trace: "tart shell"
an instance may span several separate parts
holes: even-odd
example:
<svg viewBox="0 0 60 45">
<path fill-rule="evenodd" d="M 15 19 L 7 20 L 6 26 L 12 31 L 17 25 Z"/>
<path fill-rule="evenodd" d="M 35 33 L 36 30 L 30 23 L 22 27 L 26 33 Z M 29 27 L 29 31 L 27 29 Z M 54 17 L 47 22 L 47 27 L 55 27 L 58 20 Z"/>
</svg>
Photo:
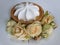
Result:
<svg viewBox="0 0 60 45">
<path fill-rule="evenodd" d="M 11 10 L 11 18 L 17 22 L 21 21 L 21 23 L 27 23 L 25 24 L 31 23 L 35 21 L 41 21 L 41 19 L 42 19 L 44 15 L 44 11 L 42 7 L 35 3 L 31 2 L 28 3 L 32 3 L 34 5 L 39 7 L 39 9 L 40 15 L 36 17 L 36 20 L 25 21 L 23 20 L 19 20 L 17 16 L 14 16 L 14 12 L 16 11 L 15 7 L 21 4 L 25 4 L 27 2 L 22 2 L 18 4 L 17 4 L 14 6 L 13 7 Z"/>
</svg>

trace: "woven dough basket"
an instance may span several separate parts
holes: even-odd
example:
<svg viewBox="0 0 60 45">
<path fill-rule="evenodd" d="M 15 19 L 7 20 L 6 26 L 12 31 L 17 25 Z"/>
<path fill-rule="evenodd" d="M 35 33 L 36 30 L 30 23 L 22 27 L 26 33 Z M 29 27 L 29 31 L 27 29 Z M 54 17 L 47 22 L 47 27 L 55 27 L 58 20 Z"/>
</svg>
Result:
<svg viewBox="0 0 60 45">
<path fill-rule="evenodd" d="M 26 4 L 26 2 L 22 2 L 18 4 L 17 4 L 14 6 L 13 7 L 11 10 L 11 18 L 17 22 L 21 21 L 19 22 L 23 23 L 27 23 L 25 24 L 31 23 L 35 21 L 41 21 L 41 19 L 42 19 L 44 15 L 44 11 L 42 7 L 39 5 L 35 3 L 31 2 L 28 3 L 32 3 L 34 5 L 39 7 L 39 9 L 40 15 L 36 17 L 36 20 L 25 21 L 23 20 L 19 20 L 17 16 L 14 16 L 14 12 L 16 11 L 15 7 L 21 4 Z"/>
</svg>

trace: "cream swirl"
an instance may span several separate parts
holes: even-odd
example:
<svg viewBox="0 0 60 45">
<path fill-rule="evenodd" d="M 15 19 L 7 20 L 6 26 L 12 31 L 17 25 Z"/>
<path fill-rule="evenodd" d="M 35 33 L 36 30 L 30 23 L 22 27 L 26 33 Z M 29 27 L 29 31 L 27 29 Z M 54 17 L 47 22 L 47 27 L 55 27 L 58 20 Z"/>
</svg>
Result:
<svg viewBox="0 0 60 45">
<path fill-rule="evenodd" d="M 33 3 L 26 2 L 26 4 L 21 4 L 15 7 L 16 9 L 15 14 L 14 12 L 14 16 L 18 16 L 19 21 L 21 19 L 25 21 L 34 20 L 35 20 L 35 17 L 38 16 L 39 16 L 39 7 L 35 5 L 31 4 Z"/>
</svg>

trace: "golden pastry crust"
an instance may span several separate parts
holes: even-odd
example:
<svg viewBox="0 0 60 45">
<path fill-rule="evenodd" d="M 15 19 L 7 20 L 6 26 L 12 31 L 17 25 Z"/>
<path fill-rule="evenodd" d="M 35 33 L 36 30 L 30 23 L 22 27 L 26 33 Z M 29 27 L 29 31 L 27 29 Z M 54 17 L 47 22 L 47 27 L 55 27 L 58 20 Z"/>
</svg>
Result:
<svg viewBox="0 0 60 45">
<path fill-rule="evenodd" d="M 34 22 L 35 20 L 26 21 L 22 20 L 19 20 L 17 16 L 14 16 L 14 12 L 16 11 L 15 7 L 18 5 L 27 3 L 25 2 L 21 2 L 23 3 L 16 4 L 11 10 L 11 18 L 16 21 L 16 22 L 21 21 L 21 23 L 26 23 L 26 24 Z M 37 22 L 38 21 L 41 21 L 42 17 L 43 19 L 44 11 L 41 6 L 40 6 L 35 3 L 30 2 L 28 3 L 32 3 L 34 5 L 39 7 L 39 9 L 40 15 L 36 17 Z"/>
</svg>

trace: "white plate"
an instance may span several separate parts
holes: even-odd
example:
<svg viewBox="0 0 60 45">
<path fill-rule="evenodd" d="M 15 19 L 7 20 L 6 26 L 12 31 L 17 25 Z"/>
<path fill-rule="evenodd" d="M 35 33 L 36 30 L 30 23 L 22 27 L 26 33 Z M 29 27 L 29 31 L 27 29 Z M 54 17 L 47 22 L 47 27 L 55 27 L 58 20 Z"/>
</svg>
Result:
<svg viewBox="0 0 60 45">
<path fill-rule="evenodd" d="M 60 1 L 58 0 L 0 0 L 0 45 L 60 45 Z M 44 10 L 48 10 L 54 14 L 55 18 L 55 22 L 56 22 L 58 26 L 53 32 L 52 36 L 51 36 L 47 39 L 45 39 L 37 41 L 30 40 L 29 42 L 25 41 L 21 42 L 23 41 L 19 41 L 11 40 L 9 39 L 7 34 L 5 30 L 6 30 L 6 25 L 7 21 L 10 17 L 10 11 L 11 7 L 14 7 L 12 6 L 18 3 L 23 2 L 21 1 L 26 1 L 35 2 L 42 6 Z"/>
</svg>

